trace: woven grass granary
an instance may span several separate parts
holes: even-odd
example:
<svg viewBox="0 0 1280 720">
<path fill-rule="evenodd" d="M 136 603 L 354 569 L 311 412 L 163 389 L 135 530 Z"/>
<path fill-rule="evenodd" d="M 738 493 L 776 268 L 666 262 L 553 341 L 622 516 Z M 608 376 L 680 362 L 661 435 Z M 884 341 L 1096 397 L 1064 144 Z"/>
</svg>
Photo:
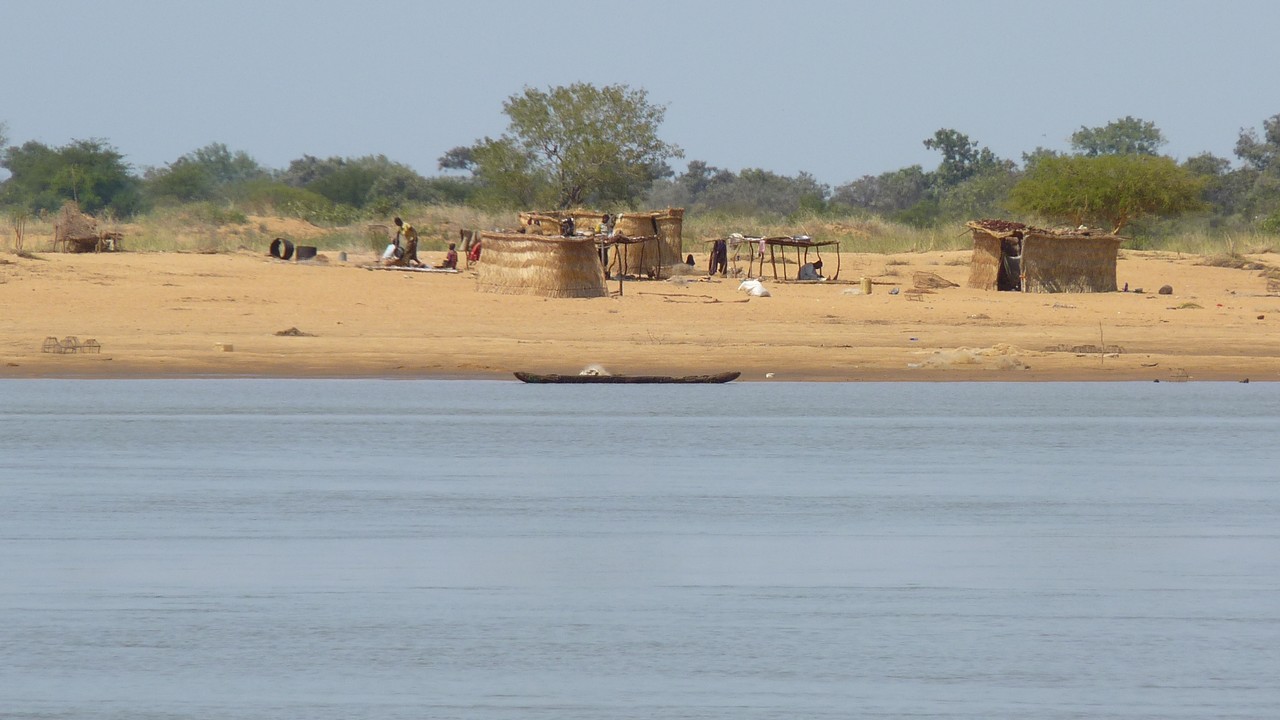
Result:
<svg viewBox="0 0 1280 720">
<path fill-rule="evenodd" d="M 1112 292 L 1117 289 L 1116 266 L 1121 238 L 1094 230 L 1048 230 L 1002 220 L 980 220 L 967 223 L 974 241 L 969 287 L 980 289 L 1051 293 L 1066 292 Z"/>
<path fill-rule="evenodd" d="M 628 237 L 653 237 L 651 241 L 620 247 L 619 252 L 623 252 L 627 267 L 639 272 L 659 271 L 663 268 L 669 268 L 683 262 L 682 226 L 684 210 L 680 208 L 669 208 L 659 211 L 620 214 L 615 224 L 615 231 Z"/>
<path fill-rule="evenodd" d="M 527 234 L 548 235 L 559 235 L 562 221 L 566 218 L 573 218 L 577 234 L 592 234 L 603 220 L 605 214 L 587 210 L 555 210 L 553 211 L 528 211 L 519 213 L 520 231 Z"/>
<path fill-rule="evenodd" d="M 483 261 L 477 265 L 477 291 L 504 294 L 527 294 L 558 298 L 588 298 L 609 296 L 595 241 L 590 237 L 564 237 L 522 233 L 484 232 L 480 237 L 484 247 Z"/>
</svg>

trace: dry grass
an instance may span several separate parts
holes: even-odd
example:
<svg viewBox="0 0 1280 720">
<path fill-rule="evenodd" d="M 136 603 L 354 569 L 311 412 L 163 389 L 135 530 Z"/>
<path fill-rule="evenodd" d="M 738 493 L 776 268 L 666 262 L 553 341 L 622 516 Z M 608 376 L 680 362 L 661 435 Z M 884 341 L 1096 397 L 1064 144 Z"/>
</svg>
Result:
<svg viewBox="0 0 1280 720">
<path fill-rule="evenodd" d="M 255 217 L 232 208 L 196 203 L 174 208 L 159 208 L 125 223 L 99 219 L 101 230 L 124 232 L 124 249 L 135 252 L 230 252 L 245 248 L 264 251 L 274 237 L 282 237 L 326 251 L 369 250 L 368 224 L 390 224 L 391 217 L 364 218 L 347 226 L 319 227 L 295 218 Z M 684 252 L 706 253 L 707 241 L 737 232 L 752 236 L 807 235 L 817 240 L 836 240 L 845 252 L 888 254 L 904 254 L 972 249 L 970 233 L 960 224 L 924 229 L 894 223 L 875 217 L 814 214 L 782 219 L 775 215 L 765 216 L 692 213 L 682 218 Z M 449 205 L 426 205 L 401 208 L 397 213 L 414 224 L 420 234 L 420 251 L 442 251 L 449 242 L 457 242 L 460 229 L 486 230 L 513 229 L 518 225 L 518 213 Z M 1267 253 L 1280 246 L 1280 237 L 1258 233 L 1217 236 L 1199 231 L 1165 237 L 1126 241 L 1125 247 L 1207 256 L 1243 256 Z M 25 227 L 26 247 L 40 252 L 52 249 L 53 219 L 31 216 Z"/>
<path fill-rule="evenodd" d="M 1207 266 L 1233 269 L 1256 270 L 1268 270 L 1269 266 L 1264 263 L 1255 261 L 1236 253 L 1219 253 L 1205 257 L 1196 264 Z"/>
</svg>

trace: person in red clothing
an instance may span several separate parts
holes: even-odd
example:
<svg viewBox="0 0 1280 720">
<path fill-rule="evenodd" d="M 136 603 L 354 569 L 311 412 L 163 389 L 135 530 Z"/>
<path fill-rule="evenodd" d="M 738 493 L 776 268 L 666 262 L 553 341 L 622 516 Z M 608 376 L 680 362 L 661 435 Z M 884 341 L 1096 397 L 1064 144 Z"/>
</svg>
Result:
<svg viewBox="0 0 1280 720">
<path fill-rule="evenodd" d="M 458 257 L 455 243 L 450 243 L 444 261 L 435 267 L 439 269 L 457 269 Z"/>
<path fill-rule="evenodd" d="M 468 262 L 472 263 L 476 262 L 480 259 L 482 242 L 478 239 L 471 245 L 471 247 L 468 253 Z"/>
</svg>

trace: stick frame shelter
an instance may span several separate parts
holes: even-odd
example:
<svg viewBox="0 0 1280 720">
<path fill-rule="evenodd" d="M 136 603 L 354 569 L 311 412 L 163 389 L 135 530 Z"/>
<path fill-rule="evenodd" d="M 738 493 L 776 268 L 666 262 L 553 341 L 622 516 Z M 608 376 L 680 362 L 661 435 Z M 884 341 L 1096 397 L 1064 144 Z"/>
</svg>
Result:
<svg viewBox="0 0 1280 720">
<path fill-rule="evenodd" d="M 798 281 L 799 268 L 808 262 L 810 250 L 815 250 L 816 260 L 822 260 L 822 248 L 835 246 L 836 265 L 835 272 L 826 279 L 833 281 L 838 280 L 840 269 L 840 242 L 836 240 L 816 241 L 806 237 L 788 236 L 773 236 L 769 237 L 731 237 L 726 240 L 732 249 L 731 260 L 736 273 L 743 246 L 751 246 L 747 259 L 747 277 L 763 277 L 765 269 L 765 259 L 762 252 L 759 256 L 759 275 L 753 273 L 757 253 L 756 249 L 762 244 L 768 249 L 768 257 L 773 279 L 777 281 Z M 785 277 L 785 265 L 788 248 L 794 249 L 797 262 L 797 277 L 793 278 Z M 778 266 L 780 258 L 784 269 L 784 276 L 780 276 Z"/>
<path fill-rule="evenodd" d="M 647 264 L 649 247 L 657 249 L 656 242 L 658 236 L 645 236 L 631 237 L 620 235 L 613 236 L 594 236 L 598 252 L 602 253 L 609 248 L 628 247 L 639 244 L 638 262 L 639 268 L 632 269 L 631 264 L 630 252 L 613 252 L 606 266 L 602 263 L 606 278 L 614 276 L 623 277 L 629 274 L 641 275 L 646 267 L 654 267 L 660 276 L 664 268 L 661 262 L 661 253 L 658 252 L 657 264 Z M 610 269 L 617 267 L 616 273 Z"/>
</svg>

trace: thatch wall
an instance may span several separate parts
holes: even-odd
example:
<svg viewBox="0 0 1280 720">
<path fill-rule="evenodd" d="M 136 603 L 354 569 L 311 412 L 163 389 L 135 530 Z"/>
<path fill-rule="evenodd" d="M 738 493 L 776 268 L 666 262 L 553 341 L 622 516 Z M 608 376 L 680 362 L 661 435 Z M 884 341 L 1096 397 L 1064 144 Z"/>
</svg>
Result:
<svg viewBox="0 0 1280 720">
<path fill-rule="evenodd" d="M 1023 292 L 1112 292 L 1117 289 L 1116 268 L 1121 237 L 1087 231 L 1079 232 L 1047 230 L 998 221 L 969 222 L 974 244 L 968 286 L 979 289 L 997 290 L 1002 257 L 1002 243 L 1007 239 L 1017 239 L 1021 244 L 1021 288 Z"/>
<path fill-rule="evenodd" d="M 525 233 L 545 235 L 560 235 L 560 222 L 567 217 L 573 218 L 577 234 L 592 234 L 603 220 L 605 213 L 576 209 L 575 210 L 533 211 L 519 213 L 520 226 Z"/>
<path fill-rule="evenodd" d="M 970 263 L 970 274 L 968 282 L 968 286 L 972 288 L 996 291 L 1000 265 L 1001 251 L 1001 239 L 986 233 L 976 231 L 972 231 L 974 244 L 972 257 Z"/>
<path fill-rule="evenodd" d="M 572 210 L 565 213 L 574 219 L 576 229 L 579 234 L 593 234 L 603 221 L 605 213 L 595 212 L 584 210 Z"/>
<path fill-rule="evenodd" d="M 519 217 L 520 230 L 524 233 L 535 235 L 556 236 L 560 235 L 560 217 L 549 213 L 527 212 L 520 212 Z"/>
<path fill-rule="evenodd" d="M 1063 236 L 1034 234 L 1024 235 L 1022 255 L 1023 292 L 1113 292 L 1117 290 L 1116 268 L 1120 238 L 1108 235 L 1092 236 Z"/>
<path fill-rule="evenodd" d="M 477 291 L 505 294 L 527 294 L 561 298 L 608 297 L 604 276 L 594 240 L 589 237 L 553 237 L 531 234 L 486 232 L 479 235 L 484 247 L 483 261 L 477 265 Z"/>
<path fill-rule="evenodd" d="M 656 269 L 661 263 L 660 247 L 653 213 L 624 213 L 617 216 L 614 227 L 616 233 L 629 238 L 653 238 L 645 242 L 617 246 L 615 250 L 622 267 L 626 267 L 629 272 L 644 274 Z"/>
<path fill-rule="evenodd" d="M 55 221 L 55 242 L 88 243 L 96 243 L 100 237 L 96 222 L 92 216 L 82 213 L 77 203 L 73 201 L 67 201 L 63 205 Z"/>
<path fill-rule="evenodd" d="M 657 236 L 657 230 L 654 213 L 647 212 L 643 213 L 625 213 L 619 214 L 615 223 L 615 232 L 629 237 Z"/>
<path fill-rule="evenodd" d="M 669 208 L 662 211 L 620 214 L 615 224 L 615 230 L 626 237 L 654 237 L 652 241 L 620 247 L 629 269 L 644 273 L 681 264 L 684 260 L 682 234 L 683 208 Z"/>
<path fill-rule="evenodd" d="M 684 256 L 682 238 L 682 226 L 684 210 L 680 208 L 669 208 L 655 214 L 654 222 L 656 227 L 662 253 L 662 261 L 664 266 L 683 262 Z"/>
</svg>

